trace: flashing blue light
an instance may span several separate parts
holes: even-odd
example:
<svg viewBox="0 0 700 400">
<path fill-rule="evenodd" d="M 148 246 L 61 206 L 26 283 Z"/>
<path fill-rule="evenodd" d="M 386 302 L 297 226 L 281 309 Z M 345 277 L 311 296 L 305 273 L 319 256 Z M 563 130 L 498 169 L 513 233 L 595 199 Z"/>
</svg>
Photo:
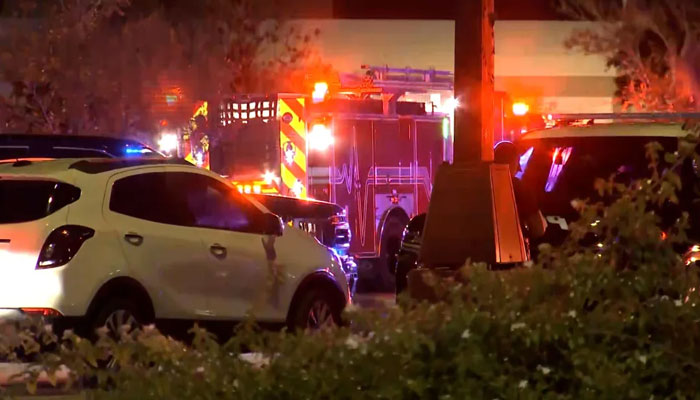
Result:
<svg viewBox="0 0 700 400">
<path fill-rule="evenodd" d="M 546 193 L 551 193 L 554 189 L 557 183 L 561 173 L 571 154 L 574 147 L 569 147 L 565 148 L 561 147 L 557 147 L 554 153 L 549 175 L 545 188 Z"/>
<path fill-rule="evenodd" d="M 530 147 L 524 154 L 520 156 L 519 160 L 520 170 L 515 175 L 517 179 L 521 179 L 525 172 L 528 166 L 531 157 L 534 151 L 534 147 Z"/>
<path fill-rule="evenodd" d="M 153 152 L 150 149 L 146 148 L 128 148 L 128 146 L 125 150 L 125 154 L 128 155 L 140 155 L 149 153 Z"/>
</svg>

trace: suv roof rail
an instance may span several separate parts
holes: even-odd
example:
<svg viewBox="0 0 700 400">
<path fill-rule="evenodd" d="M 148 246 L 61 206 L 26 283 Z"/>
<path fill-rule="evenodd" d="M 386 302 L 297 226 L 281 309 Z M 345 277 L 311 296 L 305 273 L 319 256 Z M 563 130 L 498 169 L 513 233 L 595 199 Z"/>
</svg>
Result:
<svg viewBox="0 0 700 400">
<path fill-rule="evenodd" d="M 677 113 L 663 112 L 651 112 L 647 113 L 582 113 L 560 114 L 551 114 L 551 118 L 547 119 L 558 120 L 641 120 L 675 120 L 700 119 L 700 112 L 681 112 Z"/>
<path fill-rule="evenodd" d="M 178 158 L 157 159 L 157 158 L 128 159 L 118 158 L 106 158 L 104 159 L 90 159 L 77 161 L 70 165 L 68 169 L 74 169 L 87 174 L 95 174 L 120 169 L 140 166 L 159 165 L 178 165 L 195 166 L 184 159 Z"/>
</svg>

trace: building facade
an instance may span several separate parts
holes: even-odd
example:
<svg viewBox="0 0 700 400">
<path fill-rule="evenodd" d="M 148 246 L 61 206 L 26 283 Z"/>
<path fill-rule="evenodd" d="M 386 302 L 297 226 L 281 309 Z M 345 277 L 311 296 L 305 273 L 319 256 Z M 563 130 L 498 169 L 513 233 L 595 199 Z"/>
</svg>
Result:
<svg viewBox="0 0 700 400">
<path fill-rule="evenodd" d="M 604 57 L 587 55 L 566 48 L 564 42 L 578 30 L 596 27 L 590 23 L 569 21 L 521 21 L 503 20 L 495 23 L 495 82 L 496 90 L 506 92 L 512 99 L 527 102 L 532 108 L 545 113 L 614 112 L 615 71 L 607 68 Z M 321 33 L 315 44 L 322 61 L 330 64 L 340 73 L 361 73 L 361 65 L 373 65 L 454 71 L 454 22 L 442 20 L 372 20 L 350 19 L 306 19 L 297 21 L 309 29 L 318 28 Z"/>
</svg>

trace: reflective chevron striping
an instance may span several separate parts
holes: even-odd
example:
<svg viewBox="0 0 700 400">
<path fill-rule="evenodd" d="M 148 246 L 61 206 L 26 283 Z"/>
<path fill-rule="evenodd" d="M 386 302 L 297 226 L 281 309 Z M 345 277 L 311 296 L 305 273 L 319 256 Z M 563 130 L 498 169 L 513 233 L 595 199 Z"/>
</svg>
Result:
<svg viewBox="0 0 700 400">
<path fill-rule="evenodd" d="M 304 116 L 305 99 L 301 97 L 295 98 L 283 98 L 278 99 L 278 115 L 280 127 L 281 165 L 282 194 L 291 194 L 306 199 L 308 182 L 307 171 L 307 156 L 306 127 Z"/>
</svg>

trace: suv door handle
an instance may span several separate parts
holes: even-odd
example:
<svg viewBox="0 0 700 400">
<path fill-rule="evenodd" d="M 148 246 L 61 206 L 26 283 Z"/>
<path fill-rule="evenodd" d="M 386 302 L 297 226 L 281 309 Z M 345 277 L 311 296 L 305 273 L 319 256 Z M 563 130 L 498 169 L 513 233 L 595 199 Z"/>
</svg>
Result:
<svg viewBox="0 0 700 400">
<path fill-rule="evenodd" d="M 210 251 L 215 257 L 220 258 L 225 258 L 227 254 L 227 249 L 219 244 L 214 244 L 210 246 Z"/>
<path fill-rule="evenodd" d="M 143 242 L 143 238 L 140 234 L 132 233 L 131 232 L 124 235 L 124 239 L 130 244 L 136 246 L 140 246 Z"/>
</svg>

